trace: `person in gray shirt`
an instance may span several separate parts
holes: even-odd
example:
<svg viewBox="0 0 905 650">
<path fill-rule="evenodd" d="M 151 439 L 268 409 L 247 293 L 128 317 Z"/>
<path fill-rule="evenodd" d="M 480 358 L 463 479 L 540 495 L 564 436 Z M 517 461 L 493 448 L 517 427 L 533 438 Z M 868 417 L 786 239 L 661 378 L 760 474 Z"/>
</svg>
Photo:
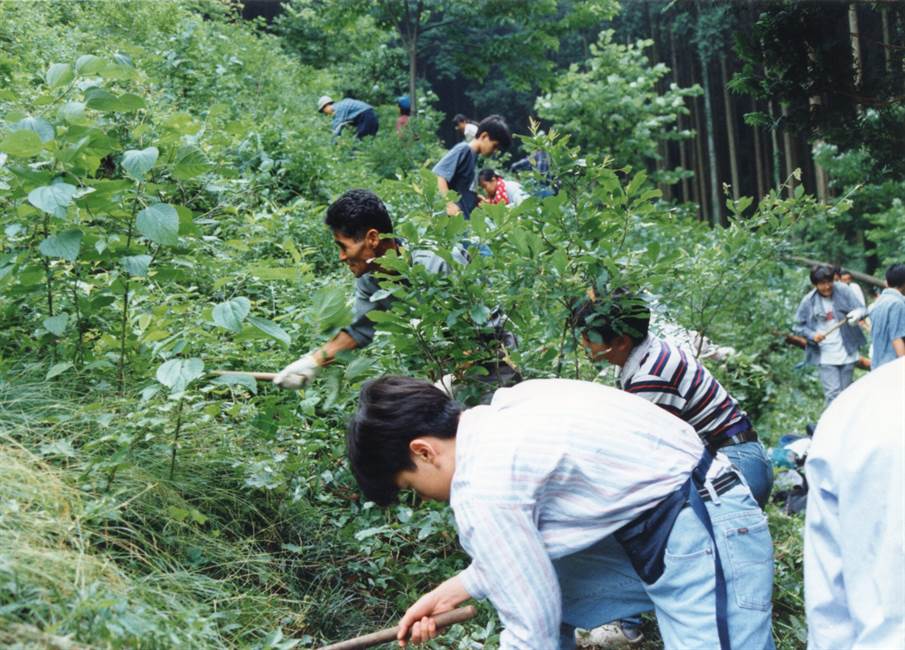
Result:
<svg viewBox="0 0 905 650">
<path fill-rule="evenodd" d="M 311 381 L 321 368 L 331 363 L 340 352 L 368 346 L 374 338 L 375 327 L 368 315 L 372 310 L 387 310 L 393 301 L 392 296 L 378 297 L 381 286 L 373 272 L 379 271 L 377 260 L 390 250 L 401 251 L 400 240 L 386 236 L 392 234 L 393 226 L 385 205 L 374 193 L 363 189 L 354 189 L 346 192 L 328 207 L 325 223 L 332 231 L 334 240 L 339 249 L 339 258 L 356 277 L 353 306 L 353 321 L 327 342 L 288 365 L 274 377 L 273 383 L 286 389 L 299 389 Z M 450 272 L 449 264 L 440 256 L 428 250 L 413 250 L 411 254 L 412 263 L 420 265 L 432 273 L 445 275 Z M 502 331 L 502 327 L 505 317 L 497 311 L 490 324 L 504 336 L 511 336 Z M 467 264 L 468 258 L 464 249 L 458 248 L 452 252 L 453 262 Z"/>
</svg>

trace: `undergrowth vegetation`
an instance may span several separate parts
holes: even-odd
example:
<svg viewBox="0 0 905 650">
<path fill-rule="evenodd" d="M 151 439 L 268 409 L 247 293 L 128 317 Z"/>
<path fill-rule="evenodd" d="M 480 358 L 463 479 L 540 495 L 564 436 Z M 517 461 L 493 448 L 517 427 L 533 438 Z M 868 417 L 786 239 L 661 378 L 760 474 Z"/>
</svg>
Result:
<svg viewBox="0 0 905 650">
<path fill-rule="evenodd" d="M 564 324 L 568 302 L 592 281 L 645 288 L 659 300 L 665 316 L 738 351 L 713 369 L 753 414 L 765 443 L 800 429 L 818 416 L 821 396 L 780 341 L 806 278 L 780 261 L 808 221 L 838 218 L 847 204 L 827 208 L 806 195 L 784 198 L 777 190 L 759 202 L 726 200 L 733 217 L 728 228 L 712 229 L 663 200 L 643 171 L 621 169 L 556 132 L 525 134 L 522 147 L 549 151 L 560 186 L 557 196 L 477 210 L 470 223 L 445 218 L 430 167 L 443 151 L 435 137 L 438 114 L 428 107 L 401 139 L 392 130 L 395 107 L 380 105 L 381 133 L 371 141 L 331 140 L 327 120 L 312 109 L 318 96 L 339 85 L 329 70 L 303 66 L 282 52 L 279 40 L 238 19 L 233 6 L 214 1 L 0 3 L 0 44 L 17 55 L 0 58 L 0 328 L 0 645 L 15 647 L 312 647 L 390 623 L 425 589 L 466 566 L 446 508 L 417 504 L 412 496 L 387 511 L 362 502 L 344 462 L 343 428 L 361 382 L 386 371 L 436 377 L 457 373 L 466 401 L 480 399 L 480 354 L 496 357 L 488 336 L 493 311 L 501 308 L 522 344 L 510 356 L 526 377 L 597 377 Z M 321 221 L 328 202 L 350 187 L 368 187 L 385 199 L 407 248 L 385 266 L 407 272 L 385 284 L 398 299 L 380 318 L 375 345 L 332 366 L 316 384 L 299 394 L 205 373 L 210 369 L 276 370 L 347 323 L 351 277 L 335 263 L 332 239 Z M 800 520 L 770 511 L 777 547 L 776 631 L 780 648 L 803 644 Z M 447 258 L 465 240 L 472 252 L 489 248 L 444 278 L 407 270 L 406 251 L 425 247 Z M 437 647 L 493 647 L 498 629 L 488 606 L 477 621 L 452 630 Z"/>
</svg>

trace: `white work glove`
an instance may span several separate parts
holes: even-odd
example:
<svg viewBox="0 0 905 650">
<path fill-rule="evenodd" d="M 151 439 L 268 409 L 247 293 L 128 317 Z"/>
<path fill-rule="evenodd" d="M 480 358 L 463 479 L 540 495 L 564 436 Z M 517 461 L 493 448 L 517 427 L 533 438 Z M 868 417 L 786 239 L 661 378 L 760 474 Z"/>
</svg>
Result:
<svg viewBox="0 0 905 650">
<path fill-rule="evenodd" d="M 299 389 L 314 379 L 320 368 L 313 355 L 308 354 L 288 365 L 274 377 L 273 383 L 281 388 L 295 390 Z"/>
<path fill-rule="evenodd" d="M 846 316 L 846 319 L 849 325 L 854 326 L 867 315 L 867 310 L 864 308 L 856 308 L 848 313 Z"/>
<path fill-rule="evenodd" d="M 456 377 L 452 374 L 446 374 L 439 380 L 432 385 L 437 388 L 441 390 L 445 393 L 451 398 L 453 398 L 453 384 Z"/>
</svg>

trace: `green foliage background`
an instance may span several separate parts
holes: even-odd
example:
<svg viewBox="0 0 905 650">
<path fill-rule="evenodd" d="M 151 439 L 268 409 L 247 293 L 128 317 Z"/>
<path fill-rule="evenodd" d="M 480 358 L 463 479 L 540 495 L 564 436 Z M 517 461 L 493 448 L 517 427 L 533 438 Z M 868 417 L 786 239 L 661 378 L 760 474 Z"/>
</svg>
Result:
<svg viewBox="0 0 905 650">
<path fill-rule="evenodd" d="M 646 66 L 641 46 L 616 46 L 603 34 L 586 70 L 575 68 L 542 100 L 558 128 L 522 135 L 523 148 L 549 152 L 561 191 L 510 210 L 498 205 L 477 211 L 469 224 L 445 218 L 430 167 L 442 153 L 431 93 L 424 90 L 423 112 L 401 139 L 393 132 L 395 81 L 373 91 L 382 126 L 380 136 L 360 144 L 345 136 L 333 146 L 327 124 L 312 108 L 322 92 L 362 91 L 349 83 L 362 58 L 330 59 L 329 37 L 306 28 L 318 19 L 339 34 L 358 32 L 378 63 L 398 61 L 376 36 L 374 18 L 306 15 L 316 3 L 295 2 L 282 38 L 238 19 L 235 5 L 214 0 L 29 3 L 0 1 L 0 44 L 0 80 L 0 606 L 0 644 L 44 647 L 70 640 L 88 647 L 311 647 L 393 622 L 418 594 L 465 565 L 447 509 L 407 500 L 385 512 L 361 502 L 343 459 L 343 428 L 361 382 L 383 372 L 460 376 L 464 400 L 480 399 L 478 358 L 497 358 L 487 336 L 492 312 L 501 307 L 522 344 L 510 356 L 526 377 L 598 377 L 564 325 L 568 302 L 592 281 L 643 288 L 658 296 L 668 318 L 737 349 L 738 354 L 712 368 L 752 414 L 765 441 L 799 430 L 819 415 L 819 390 L 779 341 L 807 281 L 802 271 L 783 265 L 780 256 L 822 236 L 816 225 L 844 222 L 850 201 L 824 206 L 805 194 L 770 193 L 753 209 L 751 199 L 727 200 L 730 226 L 712 230 L 684 208 L 665 202 L 643 170 L 659 139 L 669 136 L 685 90 L 656 95 L 653 84 L 664 71 Z M 336 265 L 331 238 L 321 222 L 326 204 L 349 187 L 368 187 L 385 199 L 409 250 L 426 247 L 451 260 L 450 277 L 429 276 L 390 256 L 385 264 L 403 273 L 385 285 L 399 300 L 378 319 L 381 333 L 373 346 L 332 366 L 316 384 L 299 394 L 205 372 L 216 368 L 276 370 L 347 323 L 351 277 Z M 775 628 L 781 648 L 803 644 L 800 520 L 770 511 L 778 548 Z M 644 127 L 599 141 L 590 137 L 568 89 L 586 86 L 592 105 L 609 79 L 616 74 L 630 105 L 608 109 Z M 496 620 L 486 605 L 479 620 L 451 631 L 437 647 L 494 647 Z M 494 252 L 463 265 L 452 263 L 451 250 L 465 240 Z M 877 224 L 899 228 L 901 201 Z"/>
</svg>

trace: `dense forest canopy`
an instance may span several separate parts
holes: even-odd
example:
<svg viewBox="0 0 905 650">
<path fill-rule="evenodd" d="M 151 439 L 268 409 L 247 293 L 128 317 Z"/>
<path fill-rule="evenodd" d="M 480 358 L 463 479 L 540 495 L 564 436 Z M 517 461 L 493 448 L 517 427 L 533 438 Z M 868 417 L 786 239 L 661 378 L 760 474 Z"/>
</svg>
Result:
<svg viewBox="0 0 905 650">
<path fill-rule="evenodd" d="M 502 312 L 521 344 L 506 357 L 526 377 L 570 377 L 614 383 L 585 357 L 568 321 L 569 307 L 591 284 L 630 287 L 656 298 L 658 315 L 730 349 L 710 369 L 745 407 L 766 446 L 818 419 L 823 404 L 819 388 L 787 341 L 797 303 L 810 286 L 801 257 L 843 265 L 872 278 L 905 256 L 905 172 L 900 151 L 905 134 L 905 6 L 889 2 L 721 2 L 706 0 L 473 0 L 286 0 L 281 3 L 226 0 L 0 0 L 0 643 L 14 647 L 310 647 L 392 623 L 424 589 L 467 565 L 447 508 L 422 505 L 413 495 L 386 511 L 362 500 L 345 460 L 343 431 L 362 382 L 384 373 L 458 377 L 465 402 L 481 399 L 481 353 L 493 357 L 494 314 Z M 450 264 L 448 277 L 411 270 L 404 251 L 385 262 L 392 307 L 378 314 L 375 344 L 344 355 L 303 392 L 286 392 L 240 375 L 213 376 L 217 369 L 275 371 L 349 324 L 353 279 L 341 265 L 324 218 L 326 206 L 349 188 L 368 188 L 384 200 L 406 250 L 428 249 Z M 516 135 L 511 149 L 481 162 L 530 187 L 556 188 L 511 209 L 495 204 L 476 209 L 470 221 L 447 218 L 432 167 L 459 138 L 450 121 L 456 113 L 504 116 Z M 806 637 L 801 578 L 801 519 L 769 506 L 776 551 L 774 628 L 779 648 L 802 648 Z M 316 110 L 322 95 L 357 98 L 374 107 L 381 127 L 374 138 L 332 137 L 330 119 Z M 485 604 L 477 621 L 452 629 L 439 647 L 494 647 L 499 631 L 493 610 Z M 550 158 L 550 172 L 509 172 L 510 162 L 541 150 Z M 411 95 L 412 118 L 397 134 L 397 97 Z M 483 253 L 457 265 L 450 252 L 464 241 Z"/>
</svg>

